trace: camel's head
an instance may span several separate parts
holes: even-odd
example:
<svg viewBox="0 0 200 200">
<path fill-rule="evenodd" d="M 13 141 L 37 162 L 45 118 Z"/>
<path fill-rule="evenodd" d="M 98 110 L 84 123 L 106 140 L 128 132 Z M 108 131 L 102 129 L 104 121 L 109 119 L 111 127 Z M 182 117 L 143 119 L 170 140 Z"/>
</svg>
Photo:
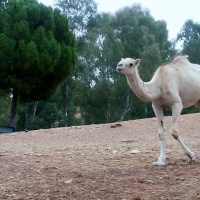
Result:
<svg viewBox="0 0 200 200">
<path fill-rule="evenodd" d="M 135 60 L 131 58 L 127 58 L 123 59 L 123 57 L 119 63 L 118 63 L 117 67 L 117 71 L 122 73 L 126 75 L 134 73 L 133 72 L 134 68 L 138 66 L 140 62 L 140 59 L 137 59 Z"/>
</svg>

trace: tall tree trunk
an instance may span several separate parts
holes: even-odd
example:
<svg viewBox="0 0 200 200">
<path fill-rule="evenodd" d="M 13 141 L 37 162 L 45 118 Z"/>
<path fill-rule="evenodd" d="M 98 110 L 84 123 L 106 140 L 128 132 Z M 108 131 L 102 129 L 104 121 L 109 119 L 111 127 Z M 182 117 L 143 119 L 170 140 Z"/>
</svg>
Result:
<svg viewBox="0 0 200 200">
<path fill-rule="evenodd" d="M 67 114 L 68 110 L 67 107 L 68 109 L 68 104 L 67 99 L 68 101 L 67 97 L 68 93 L 67 95 L 67 83 L 65 82 L 67 82 L 65 79 L 62 85 L 63 100 L 63 111 L 64 121 L 64 125 L 67 126 L 68 124 L 68 112 Z"/>
<path fill-rule="evenodd" d="M 68 78 L 63 82 L 62 88 L 63 98 L 63 110 L 64 120 L 65 126 L 71 126 L 72 124 L 72 108 L 70 106 L 70 101 L 71 101 L 69 97 L 71 96 L 69 95 L 72 95 L 71 89 L 70 88 L 71 84 L 71 80 L 72 79 Z"/>
<path fill-rule="evenodd" d="M 34 103 L 34 107 L 32 119 L 32 126 L 31 124 L 32 128 L 33 128 L 35 120 L 36 110 L 37 112 L 38 104 L 40 102 L 37 101 L 35 102 Z"/>
<path fill-rule="evenodd" d="M 10 127 L 15 127 L 15 119 L 17 104 L 17 92 L 16 94 L 15 90 L 13 90 L 13 95 L 11 105 L 10 117 L 9 124 Z"/>
<path fill-rule="evenodd" d="M 125 116 L 130 110 L 130 101 L 129 94 L 127 94 L 126 98 L 125 107 L 122 114 L 120 121 L 124 121 L 123 120 Z"/>
</svg>

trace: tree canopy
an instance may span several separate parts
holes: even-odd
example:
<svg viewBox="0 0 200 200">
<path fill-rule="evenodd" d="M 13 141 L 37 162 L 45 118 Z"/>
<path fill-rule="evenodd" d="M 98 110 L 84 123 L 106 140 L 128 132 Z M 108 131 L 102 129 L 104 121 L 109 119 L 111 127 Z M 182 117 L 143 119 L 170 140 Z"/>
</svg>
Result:
<svg viewBox="0 0 200 200">
<path fill-rule="evenodd" d="M 130 90 L 127 85 L 125 78 L 119 75 L 116 71 L 116 65 L 122 57 L 130 57 L 141 58 L 141 65 L 140 70 L 142 77 L 146 80 L 150 80 L 156 68 L 163 62 L 165 62 L 172 56 L 173 52 L 171 48 L 171 44 L 168 40 L 168 35 L 165 21 L 155 21 L 148 11 L 137 4 L 120 10 L 114 14 L 106 13 L 98 13 L 95 17 L 91 18 L 88 24 L 86 33 L 83 37 L 79 39 L 79 67 L 80 73 L 78 77 L 80 86 L 79 87 L 79 94 L 78 103 L 84 122 L 88 124 L 93 123 L 104 123 L 118 121 L 124 119 L 137 118 L 141 118 L 145 116 L 145 107 L 148 111 L 151 107 L 146 103 L 139 101 Z"/>
<path fill-rule="evenodd" d="M 85 29 L 90 18 L 94 16 L 96 13 L 97 9 L 97 5 L 94 0 L 57 0 L 56 3 L 57 6 L 61 9 L 64 14 L 68 16 L 70 25 L 70 29 L 75 33 L 77 37 L 85 33 L 86 29 Z"/>
<path fill-rule="evenodd" d="M 0 26 L 0 61 L 1 65 L 0 84 L 0 89 L 5 90 L 11 89 L 13 99 L 11 115 L 15 114 L 15 109 L 18 98 L 22 101 L 47 99 L 54 92 L 56 88 L 74 69 L 76 61 L 76 42 L 72 33 L 69 29 L 68 20 L 65 14 L 64 16 L 59 9 L 53 9 L 42 4 L 40 4 L 35 0 L 25 1 L 27 0 L 9 0 L 4 9 L 2 9 L 0 13 L 2 22 Z M 14 126 L 13 118 L 9 125 Z"/>
<path fill-rule="evenodd" d="M 196 63 L 200 64 L 200 56 L 199 58 L 200 52 L 200 24 L 198 23 L 193 22 L 193 20 L 187 20 L 183 26 L 180 33 L 179 32 L 177 40 L 182 42 L 183 44 L 182 53 L 188 55 L 189 55 L 190 61 Z"/>
</svg>

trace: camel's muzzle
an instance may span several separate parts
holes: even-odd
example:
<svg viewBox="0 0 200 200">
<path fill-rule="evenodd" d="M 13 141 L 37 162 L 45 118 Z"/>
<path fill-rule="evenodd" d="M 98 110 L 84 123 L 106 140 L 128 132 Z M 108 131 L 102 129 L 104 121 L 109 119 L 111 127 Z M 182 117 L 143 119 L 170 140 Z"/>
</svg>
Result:
<svg viewBox="0 0 200 200">
<path fill-rule="evenodd" d="M 122 67 L 121 69 L 118 65 L 116 69 L 117 72 L 121 72 L 122 71 Z"/>
</svg>

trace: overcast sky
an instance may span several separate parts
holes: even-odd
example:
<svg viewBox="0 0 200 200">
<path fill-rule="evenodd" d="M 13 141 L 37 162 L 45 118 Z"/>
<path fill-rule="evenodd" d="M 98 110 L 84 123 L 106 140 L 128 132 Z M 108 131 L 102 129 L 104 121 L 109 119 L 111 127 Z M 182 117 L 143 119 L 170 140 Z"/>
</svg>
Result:
<svg viewBox="0 0 200 200">
<path fill-rule="evenodd" d="M 167 26 L 169 33 L 169 38 L 171 39 L 175 38 L 177 34 L 180 30 L 186 20 L 191 19 L 195 22 L 200 22 L 200 0 L 95 0 L 98 5 L 98 11 L 112 12 L 113 13 L 121 8 L 126 7 L 124 6 L 129 6 L 135 3 L 140 3 L 143 8 L 147 8 L 149 9 L 152 16 L 155 20 L 164 20 L 167 22 Z M 52 5 L 54 4 L 54 0 L 40 0 L 38 1 L 42 2 L 47 5 Z"/>
</svg>

